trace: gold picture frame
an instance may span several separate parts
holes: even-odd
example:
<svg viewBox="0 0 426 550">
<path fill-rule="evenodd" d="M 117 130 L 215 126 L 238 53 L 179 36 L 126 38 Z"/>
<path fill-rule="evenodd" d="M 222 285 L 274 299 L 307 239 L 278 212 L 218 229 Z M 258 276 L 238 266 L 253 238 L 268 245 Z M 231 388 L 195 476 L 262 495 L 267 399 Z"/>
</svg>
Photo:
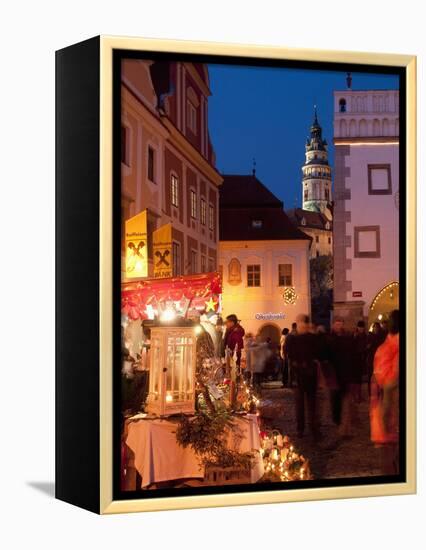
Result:
<svg viewBox="0 0 426 550">
<path fill-rule="evenodd" d="M 301 49 L 272 46 L 264 46 L 107 36 L 100 36 L 99 41 L 99 83 L 99 338 L 99 505 L 99 513 L 104 514 L 273 503 L 408 494 L 416 492 L 416 133 L 416 56 L 409 55 Z M 184 496 L 120 500 L 113 500 L 113 306 L 111 298 L 113 290 L 113 106 L 113 58 L 114 50 L 208 55 L 263 59 L 390 66 L 404 69 L 406 77 L 406 170 L 407 191 L 406 212 L 406 251 L 407 255 L 406 274 L 406 365 L 406 481 L 387 484 L 350 485 L 321 488 L 302 488 L 282 490 Z"/>
</svg>

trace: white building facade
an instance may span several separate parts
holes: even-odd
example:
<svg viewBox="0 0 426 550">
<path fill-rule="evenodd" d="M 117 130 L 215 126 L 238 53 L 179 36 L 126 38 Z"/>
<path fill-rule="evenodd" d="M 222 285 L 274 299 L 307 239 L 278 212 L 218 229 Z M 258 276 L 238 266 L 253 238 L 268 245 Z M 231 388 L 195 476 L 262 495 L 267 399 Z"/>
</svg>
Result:
<svg viewBox="0 0 426 550">
<path fill-rule="evenodd" d="M 334 201 L 334 315 L 345 318 L 349 327 L 361 319 L 367 320 L 369 324 L 386 318 L 390 311 L 399 306 L 399 94 L 397 90 L 356 90 L 334 91 L 334 134 L 335 156 Z"/>
</svg>

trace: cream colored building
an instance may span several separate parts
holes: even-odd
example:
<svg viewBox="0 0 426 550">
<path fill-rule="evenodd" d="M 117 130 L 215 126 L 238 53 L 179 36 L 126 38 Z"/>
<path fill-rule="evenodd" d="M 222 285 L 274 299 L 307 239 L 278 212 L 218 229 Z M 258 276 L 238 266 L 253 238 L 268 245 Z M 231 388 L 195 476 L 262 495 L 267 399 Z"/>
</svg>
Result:
<svg viewBox="0 0 426 550">
<path fill-rule="evenodd" d="M 128 58 L 122 62 L 121 87 L 121 188 L 123 280 L 129 277 L 125 254 L 137 226 L 146 224 L 146 235 L 142 247 L 143 260 L 147 263 L 142 276 L 174 276 L 216 271 L 217 267 L 219 185 L 223 179 L 215 167 L 215 157 L 208 133 L 208 99 L 210 95 L 208 70 L 206 66 L 198 63 L 158 62 Z M 132 229 L 130 236 L 126 235 L 126 223 L 130 221 Z M 156 266 L 162 260 L 163 272 Z M 155 243 L 156 234 L 160 245 Z M 161 249 L 161 239 L 165 246 Z"/>
<path fill-rule="evenodd" d="M 335 161 L 334 200 L 334 314 L 347 318 L 349 327 L 362 317 L 370 323 L 383 318 L 393 309 L 398 307 L 399 299 L 399 96 L 398 90 L 355 90 L 334 91 L 334 131 Z"/>
<path fill-rule="evenodd" d="M 235 313 L 246 331 L 265 339 L 269 336 L 273 341 L 278 342 L 283 328 L 290 328 L 299 313 L 310 314 L 309 253 L 310 239 L 293 225 L 283 210 L 283 204 L 253 175 L 244 176 L 224 176 L 224 181 L 220 193 L 220 224 L 219 265 L 222 275 L 223 292 L 222 299 L 223 317 Z"/>
</svg>

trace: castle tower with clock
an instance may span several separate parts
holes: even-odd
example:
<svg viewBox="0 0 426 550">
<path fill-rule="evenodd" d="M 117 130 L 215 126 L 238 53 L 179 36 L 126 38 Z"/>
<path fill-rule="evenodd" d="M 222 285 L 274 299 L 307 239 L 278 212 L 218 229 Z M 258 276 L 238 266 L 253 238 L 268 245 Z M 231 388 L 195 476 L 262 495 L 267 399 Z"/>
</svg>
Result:
<svg viewBox="0 0 426 550">
<path fill-rule="evenodd" d="M 318 121 L 317 111 L 315 106 L 314 120 L 310 130 L 310 137 L 308 137 L 305 148 L 305 154 L 306 160 L 302 167 L 303 205 L 303 210 L 317 212 L 321 212 L 327 216 L 331 217 L 330 205 L 331 201 L 331 168 L 328 162 L 327 140 L 322 137 L 322 129 Z"/>
<path fill-rule="evenodd" d="M 302 167 L 302 208 L 296 208 L 287 212 L 291 219 L 298 227 L 312 238 L 312 242 L 310 250 L 310 257 L 316 257 L 332 254 L 332 219 L 331 192 L 332 182 L 331 167 L 328 161 L 328 147 L 326 139 L 322 135 L 322 129 L 319 123 L 316 106 L 314 112 L 314 119 L 310 129 L 310 133 L 305 146 L 305 162 Z"/>
</svg>

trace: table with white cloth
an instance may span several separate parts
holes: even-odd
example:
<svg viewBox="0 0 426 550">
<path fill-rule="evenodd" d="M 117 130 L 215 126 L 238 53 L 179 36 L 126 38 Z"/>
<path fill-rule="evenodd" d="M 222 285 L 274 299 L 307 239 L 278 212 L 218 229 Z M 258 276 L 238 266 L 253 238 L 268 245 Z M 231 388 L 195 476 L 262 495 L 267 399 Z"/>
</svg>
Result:
<svg viewBox="0 0 426 550">
<path fill-rule="evenodd" d="M 178 424 L 167 419 L 146 419 L 128 422 L 126 444 L 134 454 L 134 462 L 135 468 L 142 478 L 142 489 L 152 484 L 188 478 L 204 478 L 205 473 L 203 467 L 191 446 L 183 447 L 177 442 L 176 435 Z M 234 425 L 229 431 L 227 438 L 227 447 L 240 453 L 253 452 L 254 458 L 250 473 L 250 479 L 252 483 L 256 482 L 264 475 L 263 461 L 259 452 L 261 447 L 257 419 L 256 415 L 249 414 L 242 416 L 235 416 Z"/>
</svg>

